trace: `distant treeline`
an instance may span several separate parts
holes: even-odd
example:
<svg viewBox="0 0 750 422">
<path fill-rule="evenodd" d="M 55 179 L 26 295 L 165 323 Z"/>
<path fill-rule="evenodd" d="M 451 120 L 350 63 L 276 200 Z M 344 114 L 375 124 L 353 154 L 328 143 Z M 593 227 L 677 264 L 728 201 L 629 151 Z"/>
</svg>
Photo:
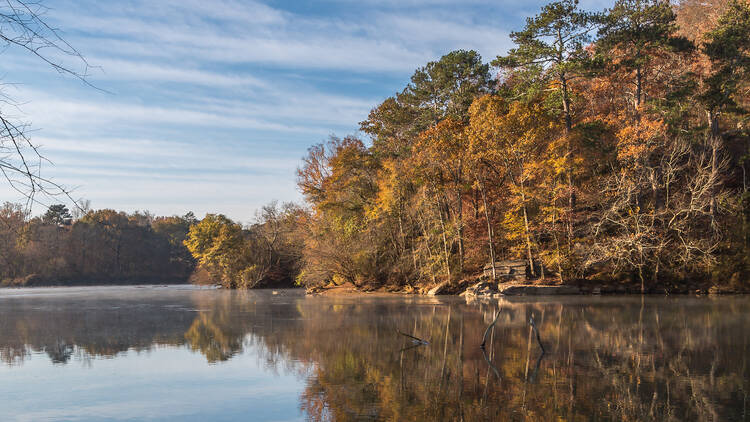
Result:
<svg viewBox="0 0 750 422">
<path fill-rule="evenodd" d="M 183 217 L 155 217 L 147 213 L 137 213 L 129 214 L 112 210 L 90 211 L 74 220 L 69 211 L 64 205 L 53 205 L 44 216 L 28 219 L 24 208 L 17 204 L 5 203 L 0 209 L 0 282 L 4 285 L 95 284 L 119 283 L 186 282 L 194 269 L 195 261 L 182 243 L 194 219 L 191 214 Z"/>
<path fill-rule="evenodd" d="M 303 211 L 294 205 L 278 206 L 275 202 L 263 207 L 257 216 L 258 223 L 244 227 L 221 215 L 210 214 L 200 221 L 191 213 L 181 216 L 157 217 L 147 212 L 128 213 L 111 210 L 77 210 L 75 218 L 64 204 L 52 205 L 43 216 L 29 218 L 27 210 L 19 204 L 5 203 L 0 209 L 0 286 L 173 283 L 215 283 L 234 288 L 246 288 L 260 286 L 292 286 L 298 271 L 301 243 L 296 241 L 298 222 Z"/>
</svg>

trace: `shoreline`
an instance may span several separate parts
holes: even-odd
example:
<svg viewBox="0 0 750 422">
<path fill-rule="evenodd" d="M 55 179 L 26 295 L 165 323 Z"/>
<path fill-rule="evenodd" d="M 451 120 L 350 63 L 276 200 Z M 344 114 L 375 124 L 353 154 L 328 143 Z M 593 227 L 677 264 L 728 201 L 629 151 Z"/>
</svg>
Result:
<svg viewBox="0 0 750 422">
<path fill-rule="evenodd" d="M 664 286 L 649 289 L 642 294 L 638 285 L 631 285 L 604 283 L 551 284 L 514 281 L 494 283 L 487 281 L 481 281 L 474 283 L 464 281 L 451 284 L 441 283 L 428 289 L 424 287 L 420 289 L 409 286 L 381 286 L 377 288 L 362 288 L 350 283 L 332 286 L 308 288 L 289 286 L 260 287 L 248 290 L 264 290 L 273 291 L 290 289 L 303 291 L 308 296 L 350 296 L 357 295 L 380 296 L 423 296 L 427 297 L 444 296 L 490 298 L 514 296 L 598 296 L 614 295 L 651 296 L 686 295 L 700 296 L 715 295 L 743 295 L 750 294 L 749 290 L 735 288 L 727 286 L 711 286 L 705 285 L 698 287 L 693 285 L 670 289 Z M 158 282 L 148 281 L 147 282 L 48 284 L 22 285 L 0 285 L 0 290 L 7 290 L 35 288 L 45 289 L 64 288 L 105 288 L 109 287 L 186 286 L 206 288 L 224 288 L 219 285 L 163 281 Z"/>
<path fill-rule="evenodd" d="M 692 285 L 675 287 L 661 286 L 649 289 L 642 293 L 639 285 L 578 283 L 572 284 L 549 284 L 522 282 L 517 281 L 494 283 L 487 281 L 480 281 L 475 283 L 456 283 L 452 284 L 442 283 L 429 289 L 402 288 L 383 286 L 373 289 L 361 288 L 349 283 L 336 286 L 309 288 L 305 290 L 307 295 L 335 296 L 364 294 L 389 295 L 444 296 L 475 297 L 534 296 L 589 296 L 610 295 L 657 296 L 680 295 L 741 295 L 750 294 L 750 290 L 733 288 L 728 286 L 705 285 L 701 286 Z"/>
</svg>

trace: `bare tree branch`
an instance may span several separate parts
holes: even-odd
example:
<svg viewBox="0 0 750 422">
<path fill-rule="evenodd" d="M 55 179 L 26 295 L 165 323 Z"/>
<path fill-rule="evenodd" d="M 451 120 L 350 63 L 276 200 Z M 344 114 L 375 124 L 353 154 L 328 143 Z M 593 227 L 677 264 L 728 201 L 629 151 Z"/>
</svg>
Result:
<svg viewBox="0 0 750 422">
<path fill-rule="evenodd" d="M 17 48 L 24 50 L 62 74 L 74 77 L 89 86 L 98 89 L 87 80 L 91 66 L 80 52 L 62 37 L 59 30 L 49 25 L 42 17 L 49 10 L 39 2 L 22 0 L 2 0 L 0 4 L 0 44 L 4 44 L 4 49 Z M 65 196 L 77 207 L 77 202 L 72 198 L 69 190 L 47 177 L 42 176 L 41 170 L 43 162 L 52 163 L 42 155 L 37 145 L 33 143 L 28 135 L 30 128 L 28 123 L 19 121 L 6 111 L 8 107 L 18 108 L 18 104 L 4 92 L 0 91 L 0 171 L 11 188 L 25 198 L 27 209 L 36 204 L 45 205 L 37 199 L 37 195 L 42 194 L 48 196 Z M 73 59 L 67 63 L 66 58 Z"/>
</svg>

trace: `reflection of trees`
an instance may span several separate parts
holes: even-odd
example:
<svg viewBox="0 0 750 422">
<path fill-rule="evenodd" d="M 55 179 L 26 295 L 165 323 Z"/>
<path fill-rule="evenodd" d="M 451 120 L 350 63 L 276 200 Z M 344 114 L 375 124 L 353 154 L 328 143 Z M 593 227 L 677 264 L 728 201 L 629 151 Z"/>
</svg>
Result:
<svg viewBox="0 0 750 422">
<path fill-rule="evenodd" d="M 262 318 L 257 311 L 258 295 L 253 292 L 240 291 L 216 296 L 207 296 L 199 293 L 193 296 L 193 302 L 201 311 L 195 318 L 190 327 L 185 333 L 184 337 L 191 349 L 204 355 L 209 362 L 225 361 L 242 352 L 246 336 L 250 335 L 254 324 L 258 322 L 258 317 Z M 261 309 L 266 310 L 263 306 L 265 302 L 261 301 Z M 253 317 L 246 318 L 249 314 Z"/>
<path fill-rule="evenodd" d="M 354 304 L 334 306 L 328 310 L 311 304 L 305 313 L 320 313 L 306 321 L 335 320 L 334 326 L 325 326 L 306 336 L 318 339 L 315 344 L 316 371 L 302 397 L 301 406 L 312 420 L 448 420 L 471 419 L 472 414 L 478 416 L 481 412 L 470 410 L 479 407 L 488 380 L 485 371 L 487 367 L 478 344 L 485 327 L 481 312 L 476 308 L 457 316 L 453 308 L 442 304 L 424 305 L 405 305 L 400 302 L 395 302 L 375 312 L 371 306 Z M 396 326 L 430 341 L 429 345 L 401 350 L 411 342 L 395 332 Z M 486 404 L 495 400 L 492 390 Z M 365 323 L 377 317 L 376 323 Z"/>
<path fill-rule="evenodd" d="M 201 313 L 194 321 L 190 328 L 185 334 L 185 338 L 193 351 L 198 351 L 205 356 L 209 362 L 224 361 L 234 356 L 237 352 L 242 350 L 242 337 L 229 335 L 223 331 L 221 326 L 214 322 L 208 314 Z"/>
<path fill-rule="evenodd" d="M 315 370 L 302 397 L 301 406 L 312 420 L 583 420 L 720 420 L 745 417 L 748 371 L 744 356 L 749 353 L 743 322 L 749 308 L 739 299 L 722 299 L 721 303 L 683 298 L 678 302 L 633 299 L 604 300 L 597 306 L 582 306 L 592 300 L 542 303 L 501 303 L 501 313 L 487 348 L 488 357 L 500 373 L 496 375 L 478 347 L 485 326 L 492 320 L 494 307 L 487 305 L 468 307 L 444 304 L 404 306 L 398 302 L 379 308 L 342 299 L 327 307 L 309 300 L 302 302 L 303 337 L 296 331 L 286 344 L 290 357 L 315 361 Z M 429 345 L 399 352 L 409 341 L 394 333 L 394 326 L 431 340 Z M 533 313 L 548 353 L 541 361 L 526 321 Z"/>
<path fill-rule="evenodd" d="M 191 312 L 164 311 L 165 306 L 174 303 L 167 298 L 155 299 L 153 293 L 145 304 L 136 297 L 130 299 L 118 300 L 106 297 L 83 297 L 79 299 L 68 297 L 63 304 L 54 298 L 37 298 L 30 300 L 21 298 L 7 299 L 0 302 L 0 359 L 7 364 L 22 364 L 32 350 L 46 353 L 54 363 L 66 364 L 74 354 L 110 357 L 128 350 L 148 350 L 156 344 L 178 345 L 183 343 L 183 335 L 195 315 Z"/>
<path fill-rule="evenodd" d="M 658 420 L 741 420 L 748 417 L 748 355 L 750 351 L 745 330 L 749 306 L 744 298 L 700 299 L 576 298 L 551 301 L 489 302 L 468 305 L 451 300 L 442 302 L 420 298 L 309 298 L 298 296 L 272 296 L 267 292 L 193 292 L 179 297 L 158 299 L 151 292 L 143 302 L 106 301 L 93 310 L 88 305 L 56 307 L 50 302 L 43 312 L 35 312 L 27 305 L 6 300 L 0 308 L 0 358 L 7 363 L 19 363 L 32 350 L 46 352 L 54 362 L 65 363 L 78 353 L 109 356 L 130 349 L 146 349 L 156 344 L 185 345 L 204 355 L 210 363 L 230 359 L 251 345 L 271 370 L 281 368 L 308 376 L 299 404 L 311 420 Z M 547 352 L 543 359 L 527 323 L 533 314 Z M 499 308 L 498 322 L 489 332 L 485 353 L 478 347 L 485 329 Z M 430 341 L 416 348 L 410 339 L 396 333 L 397 329 Z"/>
</svg>

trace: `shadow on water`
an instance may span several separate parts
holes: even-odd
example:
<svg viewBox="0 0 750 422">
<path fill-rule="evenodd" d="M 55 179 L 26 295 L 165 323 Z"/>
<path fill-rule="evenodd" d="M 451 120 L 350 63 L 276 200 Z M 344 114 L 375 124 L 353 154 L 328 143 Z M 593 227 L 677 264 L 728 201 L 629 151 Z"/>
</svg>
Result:
<svg viewBox="0 0 750 422">
<path fill-rule="evenodd" d="M 127 354 L 165 346 L 190 349 L 215 365 L 249 352 L 257 355 L 271 372 L 279 368 L 297 372 L 307 380 L 298 405 L 309 420 L 618 420 L 622 421 L 749 420 L 748 323 L 750 319 L 750 301 L 747 297 L 703 298 L 673 298 L 589 297 L 507 300 L 467 303 L 457 298 L 433 299 L 410 297 L 306 297 L 296 292 L 250 292 L 125 289 L 116 292 L 74 296 L 0 297 L 0 360 L 18 368 L 34 353 L 45 353 L 51 365 L 65 365 L 75 360 L 90 361 L 101 357 L 127 359 Z"/>
</svg>

